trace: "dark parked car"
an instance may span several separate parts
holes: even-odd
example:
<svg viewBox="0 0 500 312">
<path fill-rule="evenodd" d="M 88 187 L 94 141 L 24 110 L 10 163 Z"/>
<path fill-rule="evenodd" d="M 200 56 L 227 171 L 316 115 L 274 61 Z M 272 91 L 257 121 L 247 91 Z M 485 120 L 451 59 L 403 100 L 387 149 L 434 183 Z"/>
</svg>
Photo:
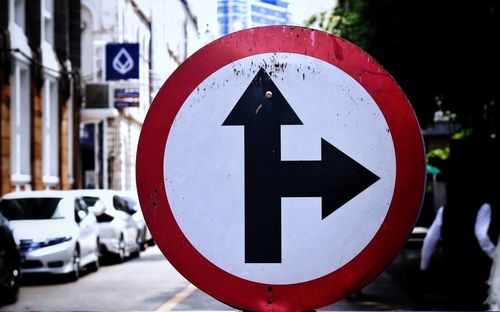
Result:
<svg viewBox="0 0 500 312">
<path fill-rule="evenodd" d="M 0 213 L 0 305 L 15 302 L 18 296 L 20 280 L 20 254 L 13 237 L 13 235 L 8 223 L 4 216 Z"/>
</svg>

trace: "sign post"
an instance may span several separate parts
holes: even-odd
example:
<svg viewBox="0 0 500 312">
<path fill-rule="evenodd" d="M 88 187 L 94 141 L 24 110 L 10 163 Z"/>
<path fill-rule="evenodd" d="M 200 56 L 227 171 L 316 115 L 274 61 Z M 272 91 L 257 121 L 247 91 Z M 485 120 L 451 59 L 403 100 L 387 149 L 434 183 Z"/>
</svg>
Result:
<svg viewBox="0 0 500 312">
<path fill-rule="evenodd" d="M 214 41 L 197 52 L 174 72 L 157 95 L 146 118 L 140 138 L 137 159 L 137 185 L 144 216 L 156 242 L 169 261 L 193 284 L 221 301 L 243 309 L 283 311 L 315 309 L 333 303 L 369 283 L 389 264 L 406 241 L 419 212 L 425 181 L 425 162 L 420 129 L 408 100 L 392 77 L 364 51 L 341 39 L 326 33 L 301 27 L 271 26 L 240 31 Z"/>
</svg>

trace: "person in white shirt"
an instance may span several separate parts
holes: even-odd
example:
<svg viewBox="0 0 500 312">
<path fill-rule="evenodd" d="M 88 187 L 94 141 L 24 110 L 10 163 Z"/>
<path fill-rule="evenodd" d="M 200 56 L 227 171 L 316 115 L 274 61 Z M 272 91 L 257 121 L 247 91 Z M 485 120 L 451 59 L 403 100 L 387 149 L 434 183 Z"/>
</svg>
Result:
<svg viewBox="0 0 500 312">
<path fill-rule="evenodd" d="M 491 221 L 491 205 L 488 203 L 484 203 L 480 208 L 477 214 L 474 229 L 475 235 L 480 247 L 492 260 L 495 253 L 495 247 L 488 234 Z M 422 246 L 420 268 L 422 270 L 427 270 L 430 264 L 430 260 L 436 248 L 441 237 L 441 230 L 443 222 L 443 211 L 444 207 L 440 207 L 438 210 L 435 218 L 427 233 Z"/>
<path fill-rule="evenodd" d="M 449 232 L 447 237 L 448 241 L 443 243 L 443 255 L 445 259 L 444 268 L 447 274 L 445 276 L 450 298 L 450 304 L 457 304 L 456 308 L 480 308 L 486 297 L 487 289 L 486 283 L 487 279 L 487 275 L 483 277 L 482 271 L 489 271 L 491 261 L 495 255 L 495 245 L 492 241 L 491 236 L 491 230 L 497 231 L 496 226 L 492 227 L 492 206 L 488 203 L 483 203 L 475 215 L 473 227 L 474 235 L 476 242 L 476 247 L 466 242 L 472 242 L 469 240 L 462 240 L 467 236 L 465 232 L 469 231 L 472 232 L 472 226 L 470 229 L 466 226 L 467 222 L 460 222 L 456 215 L 452 217 L 452 212 L 456 214 L 464 216 L 465 214 L 452 211 L 460 208 L 455 205 L 449 205 L 450 207 L 442 207 L 438 209 L 436 216 L 425 237 L 421 253 L 420 269 L 424 271 L 429 269 L 431 262 L 431 258 L 439 243 L 443 236 L 443 223 L 454 223 L 459 221 L 461 236 L 457 237 L 457 227 L 455 224 L 452 236 Z M 450 209 L 448 218 L 452 218 L 445 222 L 442 221 L 446 218 L 446 209 Z M 457 248 L 462 243 L 462 253 L 457 253 Z M 445 250 L 446 247 L 454 249 Z M 467 211 L 472 211 L 472 207 Z M 471 307 L 466 305 L 471 303 Z M 474 216 L 469 213 L 468 216 Z M 481 252 L 475 252 L 476 249 Z M 497 222 L 493 222 L 497 226 Z M 490 259 L 489 261 L 484 258 Z"/>
<path fill-rule="evenodd" d="M 493 251 L 499 235 L 500 227 L 500 212 L 498 202 L 498 177 L 500 173 L 499 151 L 498 142 L 479 131 L 473 133 L 469 136 L 459 139 L 450 141 L 450 157 L 443 165 L 443 177 L 446 182 L 446 205 L 438 210 L 434 222 L 430 227 L 422 248 L 420 268 L 431 272 L 423 276 L 429 276 L 436 274 L 443 277 L 443 284 L 447 299 L 448 308 L 452 310 L 484 310 L 488 291 L 487 281 L 491 271 Z M 442 265 L 434 272 L 431 267 L 431 257 L 439 242 L 442 252 Z"/>
</svg>

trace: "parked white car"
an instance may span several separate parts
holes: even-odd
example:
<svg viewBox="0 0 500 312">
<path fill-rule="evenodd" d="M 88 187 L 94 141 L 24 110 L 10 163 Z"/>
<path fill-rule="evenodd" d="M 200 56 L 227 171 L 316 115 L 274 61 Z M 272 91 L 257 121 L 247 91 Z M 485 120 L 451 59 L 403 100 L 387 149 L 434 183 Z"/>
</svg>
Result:
<svg viewBox="0 0 500 312">
<path fill-rule="evenodd" d="M 138 197 L 137 192 L 133 191 L 118 191 L 121 197 L 127 204 L 132 213 L 134 219 L 138 225 L 140 231 L 139 238 L 139 242 L 141 246 L 141 250 L 145 249 L 146 245 L 153 246 L 155 243 L 149 230 L 147 227 L 140 205 Z"/>
<path fill-rule="evenodd" d="M 85 189 L 79 190 L 68 191 L 82 197 L 85 202 L 90 206 L 90 210 L 94 213 L 98 222 L 100 241 L 100 249 L 102 256 L 110 258 L 116 262 L 120 262 L 124 261 L 126 257 L 135 257 L 139 256 L 140 250 L 140 227 L 132 216 L 132 212 L 128 207 L 126 202 L 121 198 L 119 193 L 113 190 L 93 189 Z"/>
<path fill-rule="evenodd" d="M 21 274 L 38 273 L 65 274 L 72 280 L 77 280 L 80 275 L 80 268 L 87 266 L 89 270 L 95 271 L 99 268 L 98 229 L 95 216 L 89 211 L 83 199 L 67 192 L 61 191 L 31 191 L 10 193 L 3 196 L 0 202 L 0 211 L 8 219 L 13 230 L 15 240 L 21 250 Z"/>
</svg>

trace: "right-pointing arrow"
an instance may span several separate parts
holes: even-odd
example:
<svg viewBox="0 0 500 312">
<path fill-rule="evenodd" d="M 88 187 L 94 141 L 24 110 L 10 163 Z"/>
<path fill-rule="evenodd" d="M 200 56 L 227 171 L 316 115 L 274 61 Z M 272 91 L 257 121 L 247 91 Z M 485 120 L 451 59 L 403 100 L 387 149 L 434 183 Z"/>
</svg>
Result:
<svg viewBox="0 0 500 312">
<path fill-rule="evenodd" d="M 364 167 L 347 155 L 323 139 L 321 141 L 321 161 L 282 161 L 280 169 L 280 184 L 282 197 L 322 197 L 322 218 L 325 218 L 380 179 L 379 177 Z"/>
</svg>

